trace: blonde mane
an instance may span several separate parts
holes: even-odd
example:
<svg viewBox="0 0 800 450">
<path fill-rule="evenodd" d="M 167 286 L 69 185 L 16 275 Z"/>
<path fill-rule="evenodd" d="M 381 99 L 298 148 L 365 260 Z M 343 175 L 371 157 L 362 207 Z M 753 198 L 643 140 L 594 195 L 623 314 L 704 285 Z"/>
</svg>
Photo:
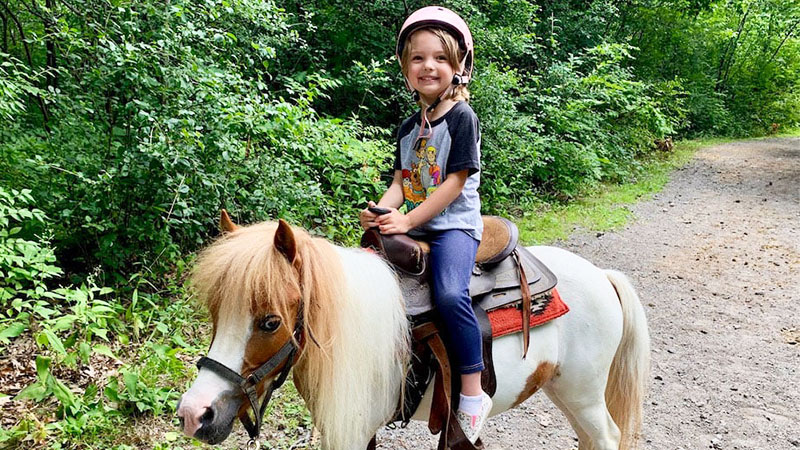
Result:
<svg viewBox="0 0 800 450">
<path fill-rule="evenodd" d="M 292 227 L 297 249 L 297 263 L 293 266 L 273 245 L 277 224 L 268 222 L 242 227 L 223 236 L 201 253 L 191 276 L 191 284 L 200 300 L 206 304 L 215 324 L 219 315 L 234 309 L 247 308 L 255 318 L 266 313 L 281 316 L 284 326 L 295 321 L 292 314 L 297 296 L 289 293 L 299 293 L 303 308 L 306 341 L 294 370 L 295 384 L 305 399 L 316 425 L 322 433 L 324 448 L 350 448 L 388 420 L 397 402 L 408 356 L 408 327 L 400 291 L 393 273 L 380 259 L 359 250 L 342 249 L 297 227 Z M 370 415 L 376 416 L 373 420 L 363 420 Z M 312 335 L 316 344 L 309 340 Z"/>
</svg>

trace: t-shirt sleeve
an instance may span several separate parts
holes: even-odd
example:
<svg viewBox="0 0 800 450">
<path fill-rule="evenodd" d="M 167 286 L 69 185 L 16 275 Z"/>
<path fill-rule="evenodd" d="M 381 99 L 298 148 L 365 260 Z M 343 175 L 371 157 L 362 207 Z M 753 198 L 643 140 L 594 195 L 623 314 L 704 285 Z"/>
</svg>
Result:
<svg viewBox="0 0 800 450">
<path fill-rule="evenodd" d="M 480 170 L 480 139 L 479 120 L 471 108 L 466 107 L 462 113 L 458 114 L 448 126 L 451 136 L 451 147 L 447 162 L 446 173 L 453 173 L 468 169 L 468 174 L 472 175 Z"/>
<path fill-rule="evenodd" d="M 400 145 L 400 138 L 399 133 L 398 131 L 398 136 L 396 141 L 394 155 L 394 160 L 393 169 L 394 171 L 398 170 L 402 170 L 401 160 Z"/>
</svg>

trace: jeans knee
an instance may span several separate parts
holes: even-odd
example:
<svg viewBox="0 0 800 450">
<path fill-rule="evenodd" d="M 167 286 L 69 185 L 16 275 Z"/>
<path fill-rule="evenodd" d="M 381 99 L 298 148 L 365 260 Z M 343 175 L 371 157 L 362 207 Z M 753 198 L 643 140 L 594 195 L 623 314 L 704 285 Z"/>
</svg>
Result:
<svg viewBox="0 0 800 450">
<path fill-rule="evenodd" d="M 441 311 L 453 311 L 461 308 L 465 305 L 469 305 L 470 301 L 468 297 L 465 298 L 464 294 L 456 290 L 437 293 L 435 300 L 437 308 Z"/>
</svg>

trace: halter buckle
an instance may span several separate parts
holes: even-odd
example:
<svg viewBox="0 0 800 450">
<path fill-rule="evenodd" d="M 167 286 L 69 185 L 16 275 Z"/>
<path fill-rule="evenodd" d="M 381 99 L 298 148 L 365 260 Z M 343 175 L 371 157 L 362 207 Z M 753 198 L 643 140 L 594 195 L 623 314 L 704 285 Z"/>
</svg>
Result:
<svg viewBox="0 0 800 450">
<path fill-rule="evenodd" d="M 242 385 L 243 390 L 254 389 L 257 385 L 259 381 L 260 380 L 256 377 L 255 373 L 251 373 L 243 380 Z"/>
</svg>

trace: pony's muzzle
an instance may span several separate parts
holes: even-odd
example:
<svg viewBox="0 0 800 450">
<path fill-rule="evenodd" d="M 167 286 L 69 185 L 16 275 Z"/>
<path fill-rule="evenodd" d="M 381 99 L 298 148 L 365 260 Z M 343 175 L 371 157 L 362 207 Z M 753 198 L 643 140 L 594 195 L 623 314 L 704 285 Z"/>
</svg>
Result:
<svg viewBox="0 0 800 450">
<path fill-rule="evenodd" d="M 191 398 L 181 398 L 177 408 L 177 414 L 183 434 L 213 445 L 222 442 L 231 432 L 241 400 L 229 395 L 221 395 L 209 405 L 194 404 Z"/>
<path fill-rule="evenodd" d="M 185 435 L 189 437 L 194 437 L 196 433 L 203 425 L 204 420 L 208 424 L 212 421 L 215 414 L 213 410 L 210 406 L 200 406 L 192 405 L 192 401 L 185 401 L 182 397 L 178 404 L 177 413 L 181 428 Z"/>
</svg>

